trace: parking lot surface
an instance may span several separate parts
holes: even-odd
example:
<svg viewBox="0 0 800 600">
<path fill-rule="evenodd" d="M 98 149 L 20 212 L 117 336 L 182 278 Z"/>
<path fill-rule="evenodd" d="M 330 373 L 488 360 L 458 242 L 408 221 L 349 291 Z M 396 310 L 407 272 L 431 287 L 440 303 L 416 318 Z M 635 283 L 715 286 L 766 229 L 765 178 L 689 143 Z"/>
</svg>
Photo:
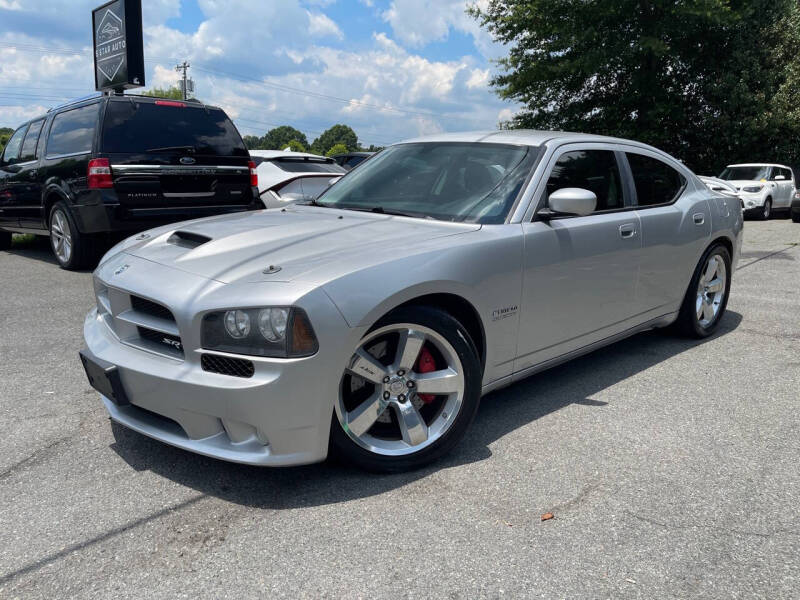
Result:
<svg viewBox="0 0 800 600">
<path fill-rule="evenodd" d="M 734 277 L 728 312 L 717 335 L 701 343 L 658 332 L 644 333 L 485 397 L 466 440 L 447 459 L 415 473 L 379 477 L 333 463 L 281 470 L 264 470 L 225 463 L 183 452 L 110 424 L 97 394 L 88 385 L 78 360 L 84 315 L 93 305 L 91 274 L 58 270 L 45 243 L 25 242 L 0 257 L 0 598 L 396 597 L 733 598 L 798 598 L 800 587 L 800 224 L 776 220 L 746 223 L 744 252 Z"/>
</svg>

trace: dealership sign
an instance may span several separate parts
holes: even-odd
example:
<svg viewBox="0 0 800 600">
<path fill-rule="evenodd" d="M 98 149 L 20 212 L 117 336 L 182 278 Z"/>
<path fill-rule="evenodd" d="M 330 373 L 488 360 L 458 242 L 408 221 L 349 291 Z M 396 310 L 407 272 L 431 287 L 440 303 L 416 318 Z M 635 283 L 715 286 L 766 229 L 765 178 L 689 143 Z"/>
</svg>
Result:
<svg viewBox="0 0 800 600">
<path fill-rule="evenodd" d="M 113 0 L 92 11 L 94 50 L 95 82 L 97 90 L 112 90 L 119 91 L 145 85 L 142 32 L 141 0 Z"/>
</svg>

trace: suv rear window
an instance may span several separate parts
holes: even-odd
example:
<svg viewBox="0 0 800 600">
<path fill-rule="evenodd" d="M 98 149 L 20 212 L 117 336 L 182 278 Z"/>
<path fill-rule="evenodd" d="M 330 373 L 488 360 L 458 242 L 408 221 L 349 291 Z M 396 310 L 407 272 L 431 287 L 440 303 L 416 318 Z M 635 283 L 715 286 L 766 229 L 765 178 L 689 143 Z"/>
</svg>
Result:
<svg viewBox="0 0 800 600">
<path fill-rule="evenodd" d="M 161 105 L 151 102 L 110 101 L 105 114 L 102 142 L 102 151 L 106 153 L 131 153 L 186 152 L 187 146 L 199 155 L 248 157 L 248 152 L 235 126 L 222 109 L 175 103 Z"/>
<path fill-rule="evenodd" d="M 47 144 L 47 157 L 53 157 L 71 154 L 87 153 L 91 152 L 99 109 L 99 102 L 78 108 L 65 111 L 56 115 L 51 126 Z"/>
</svg>

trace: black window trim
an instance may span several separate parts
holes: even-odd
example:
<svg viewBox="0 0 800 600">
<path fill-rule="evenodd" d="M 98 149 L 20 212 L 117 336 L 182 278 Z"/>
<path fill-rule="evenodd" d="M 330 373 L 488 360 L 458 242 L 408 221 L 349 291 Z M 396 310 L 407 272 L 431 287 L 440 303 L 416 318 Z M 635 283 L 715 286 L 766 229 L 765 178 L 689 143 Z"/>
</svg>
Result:
<svg viewBox="0 0 800 600">
<path fill-rule="evenodd" d="M 32 125 L 40 122 L 42 123 L 42 127 L 39 132 L 34 151 L 33 157 L 28 160 L 17 164 L 25 164 L 37 162 L 41 157 L 39 149 L 42 139 L 42 134 L 44 131 L 46 123 L 46 117 L 34 118 L 29 123 L 25 135 L 24 135 L 22 144 L 20 147 L 20 154 L 21 152 L 31 128 Z"/>
<path fill-rule="evenodd" d="M 14 135 L 24 128 L 24 132 L 22 136 L 22 141 L 20 142 L 19 151 L 21 154 L 22 147 L 29 128 L 31 122 L 24 123 L 11 134 L 8 141 L 10 142 Z M 5 162 L 6 160 L 6 150 L 9 146 L 9 143 L 7 142 L 3 149 L 3 151 L 0 155 L 0 159 Z M 23 162 L 15 162 L 13 163 L 9 162 L 5 164 L 12 165 L 26 164 Z M 17 158 L 11 160 L 17 160 L 21 157 L 18 154 Z"/>
</svg>

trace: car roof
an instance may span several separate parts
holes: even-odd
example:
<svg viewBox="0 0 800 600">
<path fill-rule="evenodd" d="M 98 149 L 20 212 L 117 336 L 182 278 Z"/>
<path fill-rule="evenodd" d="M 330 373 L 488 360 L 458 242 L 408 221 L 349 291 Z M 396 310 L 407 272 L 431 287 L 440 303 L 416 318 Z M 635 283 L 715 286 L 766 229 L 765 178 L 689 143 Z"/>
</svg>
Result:
<svg viewBox="0 0 800 600">
<path fill-rule="evenodd" d="M 279 150 L 249 150 L 250 155 L 268 159 L 286 157 L 300 158 L 305 157 L 319 159 L 323 159 L 327 161 L 332 161 L 332 159 L 323 156 L 310 153 L 299 152 Z"/>
<path fill-rule="evenodd" d="M 398 143 L 447 142 L 491 143 L 502 143 L 535 146 L 541 146 L 550 142 L 571 142 L 624 143 L 650 149 L 663 154 L 663 152 L 646 144 L 632 140 L 589 134 L 573 132 L 517 129 L 513 130 L 500 130 L 478 131 L 455 133 L 442 133 L 405 140 Z"/>
</svg>

